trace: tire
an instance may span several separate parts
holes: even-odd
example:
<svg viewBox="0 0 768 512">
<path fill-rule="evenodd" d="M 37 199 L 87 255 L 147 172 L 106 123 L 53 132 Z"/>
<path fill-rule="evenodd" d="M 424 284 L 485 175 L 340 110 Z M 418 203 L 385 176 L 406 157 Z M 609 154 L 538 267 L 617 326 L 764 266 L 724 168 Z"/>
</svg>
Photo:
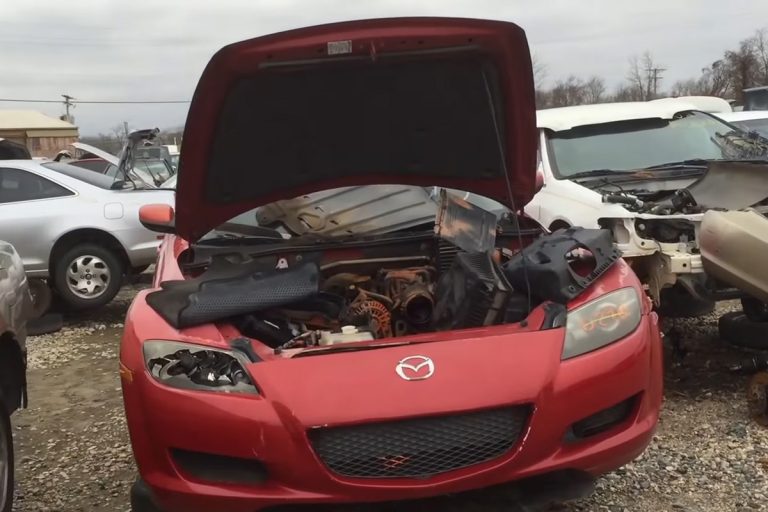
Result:
<svg viewBox="0 0 768 512">
<path fill-rule="evenodd" d="M 11 512 L 13 504 L 14 480 L 14 458 L 12 432 L 9 414 L 0 396 L 0 512 Z"/>
<path fill-rule="evenodd" d="M 66 251 L 54 264 L 54 282 L 56 290 L 63 301 L 72 309 L 79 310 L 98 308 L 110 302 L 118 292 L 122 284 L 124 269 L 119 257 L 110 250 L 106 248 L 92 244 L 80 244 Z"/>
<path fill-rule="evenodd" d="M 148 487 L 141 478 L 138 478 L 131 487 L 130 496 L 131 512 L 163 512 L 153 503 L 151 492 Z"/>
<path fill-rule="evenodd" d="M 760 300 L 753 297 L 743 297 L 741 300 L 742 308 L 744 313 L 748 319 L 754 322 L 768 322 L 768 304 Z"/>
<path fill-rule="evenodd" d="M 671 287 L 661 290 L 660 299 L 660 304 L 657 310 L 658 314 L 664 318 L 690 318 L 703 316 L 712 312 L 716 306 L 714 301 L 698 299 L 693 296 L 679 284 L 678 284 Z"/>
<path fill-rule="evenodd" d="M 132 274 L 137 275 L 144 273 L 151 265 L 142 265 L 144 266 L 134 267 L 132 269 Z"/>
<path fill-rule="evenodd" d="M 30 336 L 36 336 L 56 332 L 62 329 L 64 323 L 62 315 L 57 313 L 50 313 L 38 318 L 30 319 L 27 324 L 27 334 Z"/>
<path fill-rule="evenodd" d="M 53 295 L 53 291 L 45 280 L 39 279 L 29 279 L 28 281 L 31 294 L 33 298 L 33 308 L 30 314 L 31 319 L 36 319 L 41 317 L 47 313 L 51 306 Z"/>
<path fill-rule="evenodd" d="M 732 312 L 724 315 L 719 319 L 718 325 L 720 337 L 734 346 L 762 350 L 768 350 L 768 322 L 755 322 L 750 320 L 744 312 Z"/>
</svg>

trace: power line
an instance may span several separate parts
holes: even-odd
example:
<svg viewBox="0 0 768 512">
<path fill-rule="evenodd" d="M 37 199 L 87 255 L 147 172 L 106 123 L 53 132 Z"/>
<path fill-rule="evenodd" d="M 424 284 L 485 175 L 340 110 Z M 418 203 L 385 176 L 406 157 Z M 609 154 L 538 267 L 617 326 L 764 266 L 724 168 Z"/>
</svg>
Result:
<svg viewBox="0 0 768 512">
<path fill-rule="evenodd" d="M 17 99 L 0 99 L 0 101 L 5 102 L 16 102 L 37 103 L 63 103 L 62 100 L 37 100 Z"/>
<path fill-rule="evenodd" d="M 79 104 L 177 104 L 190 103 L 191 100 L 144 100 L 140 101 L 136 100 L 128 100 L 124 101 L 116 100 L 91 101 L 77 100 L 68 100 L 70 101 L 54 100 L 21 99 L 0 98 L 0 102 L 38 103 L 55 103 L 64 104 L 69 103 L 70 105 Z"/>
</svg>

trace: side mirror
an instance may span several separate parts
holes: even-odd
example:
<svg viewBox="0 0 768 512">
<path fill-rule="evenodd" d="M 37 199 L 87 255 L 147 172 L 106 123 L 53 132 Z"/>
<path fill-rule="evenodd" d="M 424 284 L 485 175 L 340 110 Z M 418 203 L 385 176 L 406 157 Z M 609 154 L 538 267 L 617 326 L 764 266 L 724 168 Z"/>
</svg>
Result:
<svg viewBox="0 0 768 512">
<path fill-rule="evenodd" d="M 142 225 L 149 230 L 161 233 L 175 233 L 175 215 L 173 207 L 166 204 L 150 204 L 142 206 L 139 211 L 139 219 Z"/>
<path fill-rule="evenodd" d="M 535 191 L 536 193 L 540 191 L 544 186 L 544 181 L 545 179 L 543 170 L 540 168 L 538 168 L 536 173 L 535 184 Z"/>
</svg>

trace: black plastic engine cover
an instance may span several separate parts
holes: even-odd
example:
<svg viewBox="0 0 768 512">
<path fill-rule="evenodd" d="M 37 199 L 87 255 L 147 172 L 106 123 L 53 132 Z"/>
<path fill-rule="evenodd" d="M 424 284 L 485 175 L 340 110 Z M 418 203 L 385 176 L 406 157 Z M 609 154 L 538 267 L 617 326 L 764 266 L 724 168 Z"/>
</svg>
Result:
<svg viewBox="0 0 768 512">
<path fill-rule="evenodd" d="M 314 263 L 306 263 L 287 269 L 254 270 L 255 265 L 250 264 L 222 266 L 193 279 L 163 283 L 163 289 L 147 295 L 147 303 L 171 325 L 176 328 L 183 328 L 287 305 L 307 299 L 316 295 L 319 290 L 319 267 Z"/>
<path fill-rule="evenodd" d="M 460 252 L 455 257 L 451 266 L 447 272 L 443 273 L 438 281 L 436 292 L 437 302 L 434 309 L 435 327 L 440 330 L 467 328 L 496 324 L 504 320 L 511 289 L 501 270 L 493 261 L 489 253 L 481 252 L 472 253 Z"/>
<path fill-rule="evenodd" d="M 614 247 L 611 232 L 607 230 L 597 229 L 569 228 L 559 230 L 549 235 L 541 237 L 520 252 L 504 265 L 504 273 L 511 284 L 518 290 L 525 291 L 530 284 L 531 295 L 541 301 L 551 301 L 564 304 L 581 293 L 620 258 L 620 252 Z M 570 252 L 579 249 L 585 249 L 593 255 L 596 264 L 589 274 L 582 276 L 573 270 L 567 258 Z"/>
</svg>

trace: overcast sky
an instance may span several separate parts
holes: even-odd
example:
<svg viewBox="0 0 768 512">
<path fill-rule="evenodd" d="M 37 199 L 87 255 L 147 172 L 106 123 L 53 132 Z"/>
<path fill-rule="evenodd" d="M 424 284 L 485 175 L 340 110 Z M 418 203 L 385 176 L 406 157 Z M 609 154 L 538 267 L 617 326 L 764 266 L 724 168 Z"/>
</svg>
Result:
<svg viewBox="0 0 768 512">
<path fill-rule="evenodd" d="M 214 52 L 227 43 L 286 29 L 348 19 L 416 15 L 462 16 L 500 19 L 516 22 L 526 30 L 533 51 L 546 67 L 548 82 L 572 74 L 604 76 L 611 88 L 624 79 L 628 57 L 649 50 L 666 69 L 663 86 L 692 76 L 757 29 L 768 26 L 768 0 L 357 0 L 157 0 L 153 2 L 133 2 L 122 0 L 4 0 L 0 13 L 0 98 L 58 99 L 65 93 L 84 100 L 189 100 L 203 67 Z M 73 112 L 83 136 L 110 131 L 112 127 L 126 120 L 132 128 L 180 126 L 185 121 L 187 105 L 79 105 Z M 0 109 L 33 108 L 56 116 L 64 112 L 62 105 L 0 103 Z"/>
</svg>

